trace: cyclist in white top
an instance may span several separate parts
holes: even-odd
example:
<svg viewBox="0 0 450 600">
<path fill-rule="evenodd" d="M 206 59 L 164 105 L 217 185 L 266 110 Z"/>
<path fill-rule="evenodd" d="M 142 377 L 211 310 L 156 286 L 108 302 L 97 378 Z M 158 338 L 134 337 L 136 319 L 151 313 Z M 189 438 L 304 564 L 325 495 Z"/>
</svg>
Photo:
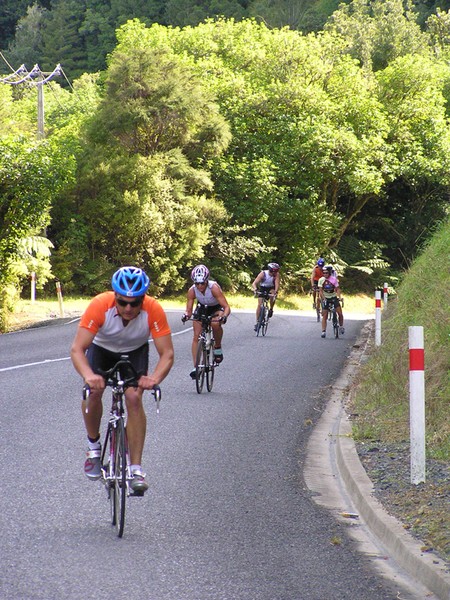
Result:
<svg viewBox="0 0 450 600">
<path fill-rule="evenodd" d="M 231 311 L 227 301 L 218 283 L 209 279 L 210 271 L 205 265 L 198 265 L 191 271 L 191 278 L 194 283 L 189 289 L 187 293 L 187 301 L 185 313 L 182 317 L 183 322 L 193 316 L 193 330 L 192 353 L 193 361 L 195 365 L 197 351 L 198 339 L 202 329 L 200 320 L 202 315 L 213 316 L 218 318 L 211 322 L 215 341 L 214 354 L 215 362 L 220 363 L 223 359 L 223 354 L 221 345 L 223 334 L 222 324 L 225 324 Z M 194 368 L 190 373 L 191 378 L 195 378 L 196 369 Z M 197 304 L 194 311 L 194 300 Z"/>
<path fill-rule="evenodd" d="M 252 284 L 252 288 L 255 294 L 256 293 L 259 285 L 259 291 L 262 292 L 266 291 L 270 295 L 270 306 L 268 316 L 270 319 L 273 314 L 273 310 L 280 283 L 280 277 L 279 273 L 280 267 L 278 263 L 270 262 L 272 263 L 268 263 L 268 270 L 262 270 L 255 279 Z M 256 322 L 258 323 L 262 302 L 262 298 L 259 296 L 256 312 Z"/>
</svg>

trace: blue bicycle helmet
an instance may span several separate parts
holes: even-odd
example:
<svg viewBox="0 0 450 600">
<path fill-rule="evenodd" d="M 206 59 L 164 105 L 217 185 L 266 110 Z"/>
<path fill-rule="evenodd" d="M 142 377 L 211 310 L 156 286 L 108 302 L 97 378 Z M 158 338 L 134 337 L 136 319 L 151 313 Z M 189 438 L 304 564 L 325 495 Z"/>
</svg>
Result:
<svg viewBox="0 0 450 600">
<path fill-rule="evenodd" d="M 319 258 L 317 261 L 317 265 L 320 267 L 323 267 L 325 264 L 325 260 L 323 258 Z"/>
<path fill-rule="evenodd" d="M 135 267 L 127 266 L 121 268 L 115 272 L 112 278 L 112 287 L 115 292 L 121 295 L 129 297 L 138 297 L 145 294 L 150 284 L 150 279 L 142 269 Z"/>
</svg>

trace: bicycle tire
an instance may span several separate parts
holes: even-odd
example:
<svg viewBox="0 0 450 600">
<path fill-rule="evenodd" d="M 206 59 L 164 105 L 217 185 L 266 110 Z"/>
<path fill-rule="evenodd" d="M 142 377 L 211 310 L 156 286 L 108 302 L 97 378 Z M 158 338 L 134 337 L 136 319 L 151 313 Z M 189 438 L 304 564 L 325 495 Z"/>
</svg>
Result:
<svg viewBox="0 0 450 600">
<path fill-rule="evenodd" d="M 264 336 L 266 335 L 269 322 L 268 311 L 267 307 L 264 307 L 264 319 L 262 325 L 262 335 Z"/>
<path fill-rule="evenodd" d="M 334 336 L 336 339 L 339 338 L 339 326 L 337 314 L 335 310 L 333 312 L 333 318 L 332 316 L 333 324 Z"/>
<path fill-rule="evenodd" d="M 196 361 L 196 375 L 195 379 L 196 383 L 196 389 L 198 394 L 201 394 L 203 389 L 205 377 L 205 360 L 206 358 L 204 350 L 204 343 L 202 339 L 199 339 L 197 350 Z"/>
<path fill-rule="evenodd" d="M 123 417 L 116 422 L 115 433 L 114 462 L 114 503 L 115 523 L 118 537 L 122 537 L 124 532 L 125 520 L 126 499 L 127 495 L 127 467 L 126 452 L 125 427 Z"/>
<path fill-rule="evenodd" d="M 106 488 L 110 503 L 111 519 L 111 524 L 115 526 L 116 522 L 115 500 L 114 495 L 114 488 L 112 479 L 113 475 L 112 469 L 114 462 L 114 440 L 113 436 L 114 432 L 110 422 L 108 426 L 103 447 L 101 460 L 103 477 L 103 482 Z"/>
<path fill-rule="evenodd" d="M 206 377 L 206 381 L 207 391 L 211 393 L 213 386 L 215 369 L 214 352 L 214 343 L 212 342 L 209 350 L 205 350 Z"/>
<path fill-rule="evenodd" d="M 262 303 L 258 319 L 256 331 L 256 336 L 258 337 L 261 331 L 265 316 L 265 309 L 263 304 Z"/>
</svg>

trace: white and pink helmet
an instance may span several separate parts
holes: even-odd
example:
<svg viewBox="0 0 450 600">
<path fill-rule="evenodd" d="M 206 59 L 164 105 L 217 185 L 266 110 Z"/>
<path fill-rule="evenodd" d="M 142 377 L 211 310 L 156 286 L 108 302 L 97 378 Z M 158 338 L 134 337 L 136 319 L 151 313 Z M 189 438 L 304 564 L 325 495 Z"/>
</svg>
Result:
<svg viewBox="0 0 450 600">
<path fill-rule="evenodd" d="M 207 267 L 203 265 L 196 265 L 198 266 L 194 267 L 191 273 L 191 278 L 194 283 L 204 283 L 208 280 L 210 273 Z"/>
</svg>

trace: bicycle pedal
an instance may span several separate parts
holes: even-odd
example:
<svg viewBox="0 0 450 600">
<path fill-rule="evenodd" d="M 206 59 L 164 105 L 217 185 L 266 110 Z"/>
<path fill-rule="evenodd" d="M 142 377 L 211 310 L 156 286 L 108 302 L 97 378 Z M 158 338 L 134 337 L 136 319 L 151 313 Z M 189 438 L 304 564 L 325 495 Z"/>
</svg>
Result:
<svg viewBox="0 0 450 600">
<path fill-rule="evenodd" d="M 145 493 L 144 491 L 131 491 L 130 494 L 130 496 L 139 497 L 143 497 Z"/>
</svg>

